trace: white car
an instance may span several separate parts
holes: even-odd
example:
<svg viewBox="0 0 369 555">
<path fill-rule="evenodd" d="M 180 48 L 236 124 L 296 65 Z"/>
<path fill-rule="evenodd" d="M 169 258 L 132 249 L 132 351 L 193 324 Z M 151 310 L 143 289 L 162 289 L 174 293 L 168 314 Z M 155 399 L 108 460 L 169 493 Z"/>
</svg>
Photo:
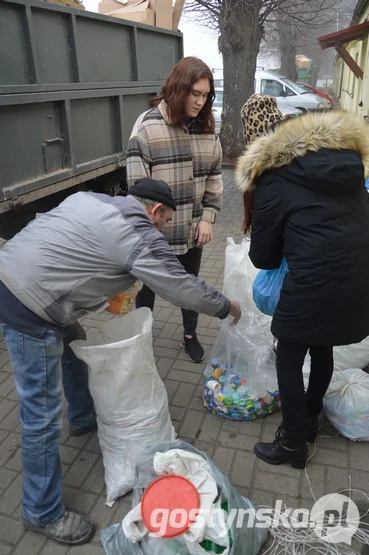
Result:
<svg viewBox="0 0 369 555">
<path fill-rule="evenodd" d="M 216 96 L 215 100 L 213 104 L 213 113 L 215 121 L 215 132 L 220 133 L 222 111 L 223 109 L 223 90 L 219 89 L 215 89 Z M 286 107 L 279 108 L 283 115 L 291 117 L 295 117 L 300 115 L 303 113 L 300 109 L 284 106 Z"/>
<path fill-rule="evenodd" d="M 218 133 L 220 132 L 221 122 L 221 117 L 223 109 L 223 90 L 219 89 L 215 90 L 216 97 L 213 104 L 213 113 L 215 121 L 215 132 Z"/>
<path fill-rule="evenodd" d="M 304 112 L 309 111 L 326 110 L 330 110 L 332 107 L 329 101 L 311 92 L 307 92 L 301 87 L 292 81 L 280 74 L 265 70 L 261 71 L 256 71 L 255 76 L 254 88 L 256 93 L 264 94 L 276 97 L 278 106 L 281 111 L 285 108 L 296 108 Z"/>
<path fill-rule="evenodd" d="M 273 71 L 263 70 L 258 70 L 255 72 L 254 89 L 255 93 L 270 95 L 276 98 L 279 109 L 284 113 L 288 110 L 292 110 L 297 109 L 303 112 L 322 110 L 328 110 L 332 109 L 331 103 L 326 99 L 319 96 L 311 92 L 308 92 L 294 82 L 282 75 Z M 216 93 L 223 90 L 223 76 L 222 71 L 218 70 L 214 73 L 214 78 Z M 218 103 L 218 99 L 215 101 Z"/>
<path fill-rule="evenodd" d="M 284 108 L 279 108 L 281 112 L 284 116 L 292 117 L 296 117 L 302 115 L 304 112 L 301 110 L 296 108 L 288 107 L 282 107 Z"/>
</svg>

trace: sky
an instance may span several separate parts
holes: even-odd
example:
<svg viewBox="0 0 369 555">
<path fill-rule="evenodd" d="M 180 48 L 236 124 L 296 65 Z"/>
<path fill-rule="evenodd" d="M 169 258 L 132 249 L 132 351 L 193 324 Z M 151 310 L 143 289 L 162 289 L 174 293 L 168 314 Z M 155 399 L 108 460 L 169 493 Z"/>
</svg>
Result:
<svg viewBox="0 0 369 555">
<path fill-rule="evenodd" d="M 184 36 L 184 56 L 195 56 L 199 57 L 212 68 L 218 69 L 222 69 L 222 58 L 218 51 L 217 42 L 217 34 L 210 30 L 189 20 L 183 16 L 180 23 L 180 29 Z M 98 12 L 98 8 L 99 0 L 82 0 L 86 10 Z"/>
</svg>

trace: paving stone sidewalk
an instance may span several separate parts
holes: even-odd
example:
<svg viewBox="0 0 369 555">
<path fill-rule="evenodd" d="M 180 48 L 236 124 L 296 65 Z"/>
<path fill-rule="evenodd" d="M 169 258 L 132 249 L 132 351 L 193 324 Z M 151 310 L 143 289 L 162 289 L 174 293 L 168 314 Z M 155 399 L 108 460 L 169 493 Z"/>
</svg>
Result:
<svg viewBox="0 0 369 555">
<path fill-rule="evenodd" d="M 292 508 L 313 506 L 314 500 L 305 472 L 285 466 L 273 467 L 255 459 L 252 446 L 259 440 L 272 440 L 281 419 L 280 412 L 257 421 L 240 423 L 223 420 L 207 413 L 201 404 L 202 374 L 205 364 L 195 365 L 190 362 L 180 346 L 182 331 L 180 310 L 158 299 L 154 314 L 154 348 L 158 370 L 167 388 L 172 419 L 179 436 L 207 453 L 240 491 L 257 503 L 273 506 L 278 499 Z M 70 437 L 64 420 L 61 454 L 65 484 L 64 497 L 66 505 L 89 516 L 96 526 L 96 533 L 91 543 L 85 546 L 70 548 L 56 544 L 35 533 L 25 531 L 21 522 L 21 482 L 20 428 L 18 418 L 18 402 L 14 386 L 11 368 L 4 342 L 0 342 L 0 555 L 103 555 L 98 531 L 112 523 L 119 522 L 132 506 L 130 496 L 124 497 L 111 508 L 105 507 L 105 497 L 102 459 L 96 433 L 79 438 Z M 326 437 L 317 440 L 316 450 L 306 468 L 315 498 L 350 487 L 359 489 L 369 495 L 369 443 L 353 443 L 338 435 L 329 425 L 322 432 Z M 222 288 L 224 253 L 227 236 L 233 236 L 236 241 L 241 239 L 240 227 L 242 220 L 242 198 L 233 184 L 231 170 L 224 170 L 225 193 L 224 206 L 218 218 L 213 241 L 205 247 L 201 276 L 214 286 Z M 199 339 L 206 348 L 207 359 L 217 334 L 217 320 L 201 315 L 198 330 Z M 83 321 L 89 334 L 93 334 L 99 321 L 112 318 L 106 313 L 99 316 L 93 315 Z M 362 496 L 352 495 L 362 509 L 366 508 Z"/>
</svg>

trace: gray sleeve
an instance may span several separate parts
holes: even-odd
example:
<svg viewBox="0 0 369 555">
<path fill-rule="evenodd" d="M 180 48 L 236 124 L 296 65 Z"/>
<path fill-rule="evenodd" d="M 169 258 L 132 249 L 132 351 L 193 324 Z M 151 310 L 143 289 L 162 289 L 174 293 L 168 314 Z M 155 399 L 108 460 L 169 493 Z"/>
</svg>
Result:
<svg viewBox="0 0 369 555">
<path fill-rule="evenodd" d="M 230 301 L 221 293 L 206 283 L 201 279 L 187 273 L 174 255 L 164 237 L 156 235 L 155 239 L 147 246 L 138 245 L 127 261 L 126 270 L 132 275 L 140 280 L 157 294 L 174 305 L 189 310 L 224 319 L 230 314 Z"/>
</svg>

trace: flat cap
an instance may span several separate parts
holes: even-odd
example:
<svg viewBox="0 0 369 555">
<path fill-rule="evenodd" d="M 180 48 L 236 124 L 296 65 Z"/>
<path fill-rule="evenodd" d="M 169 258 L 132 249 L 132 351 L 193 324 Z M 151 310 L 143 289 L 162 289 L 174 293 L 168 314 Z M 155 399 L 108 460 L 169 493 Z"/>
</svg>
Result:
<svg viewBox="0 0 369 555">
<path fill-rule="evenodd" d="M 161 203 L 171 208 L 175 211 L 176 209 L 176 204 L 169 185 L 164 180 L 157 180 L 146 177 L 138 180 L 129 188 L 128 194 Z"/>
</svg>

